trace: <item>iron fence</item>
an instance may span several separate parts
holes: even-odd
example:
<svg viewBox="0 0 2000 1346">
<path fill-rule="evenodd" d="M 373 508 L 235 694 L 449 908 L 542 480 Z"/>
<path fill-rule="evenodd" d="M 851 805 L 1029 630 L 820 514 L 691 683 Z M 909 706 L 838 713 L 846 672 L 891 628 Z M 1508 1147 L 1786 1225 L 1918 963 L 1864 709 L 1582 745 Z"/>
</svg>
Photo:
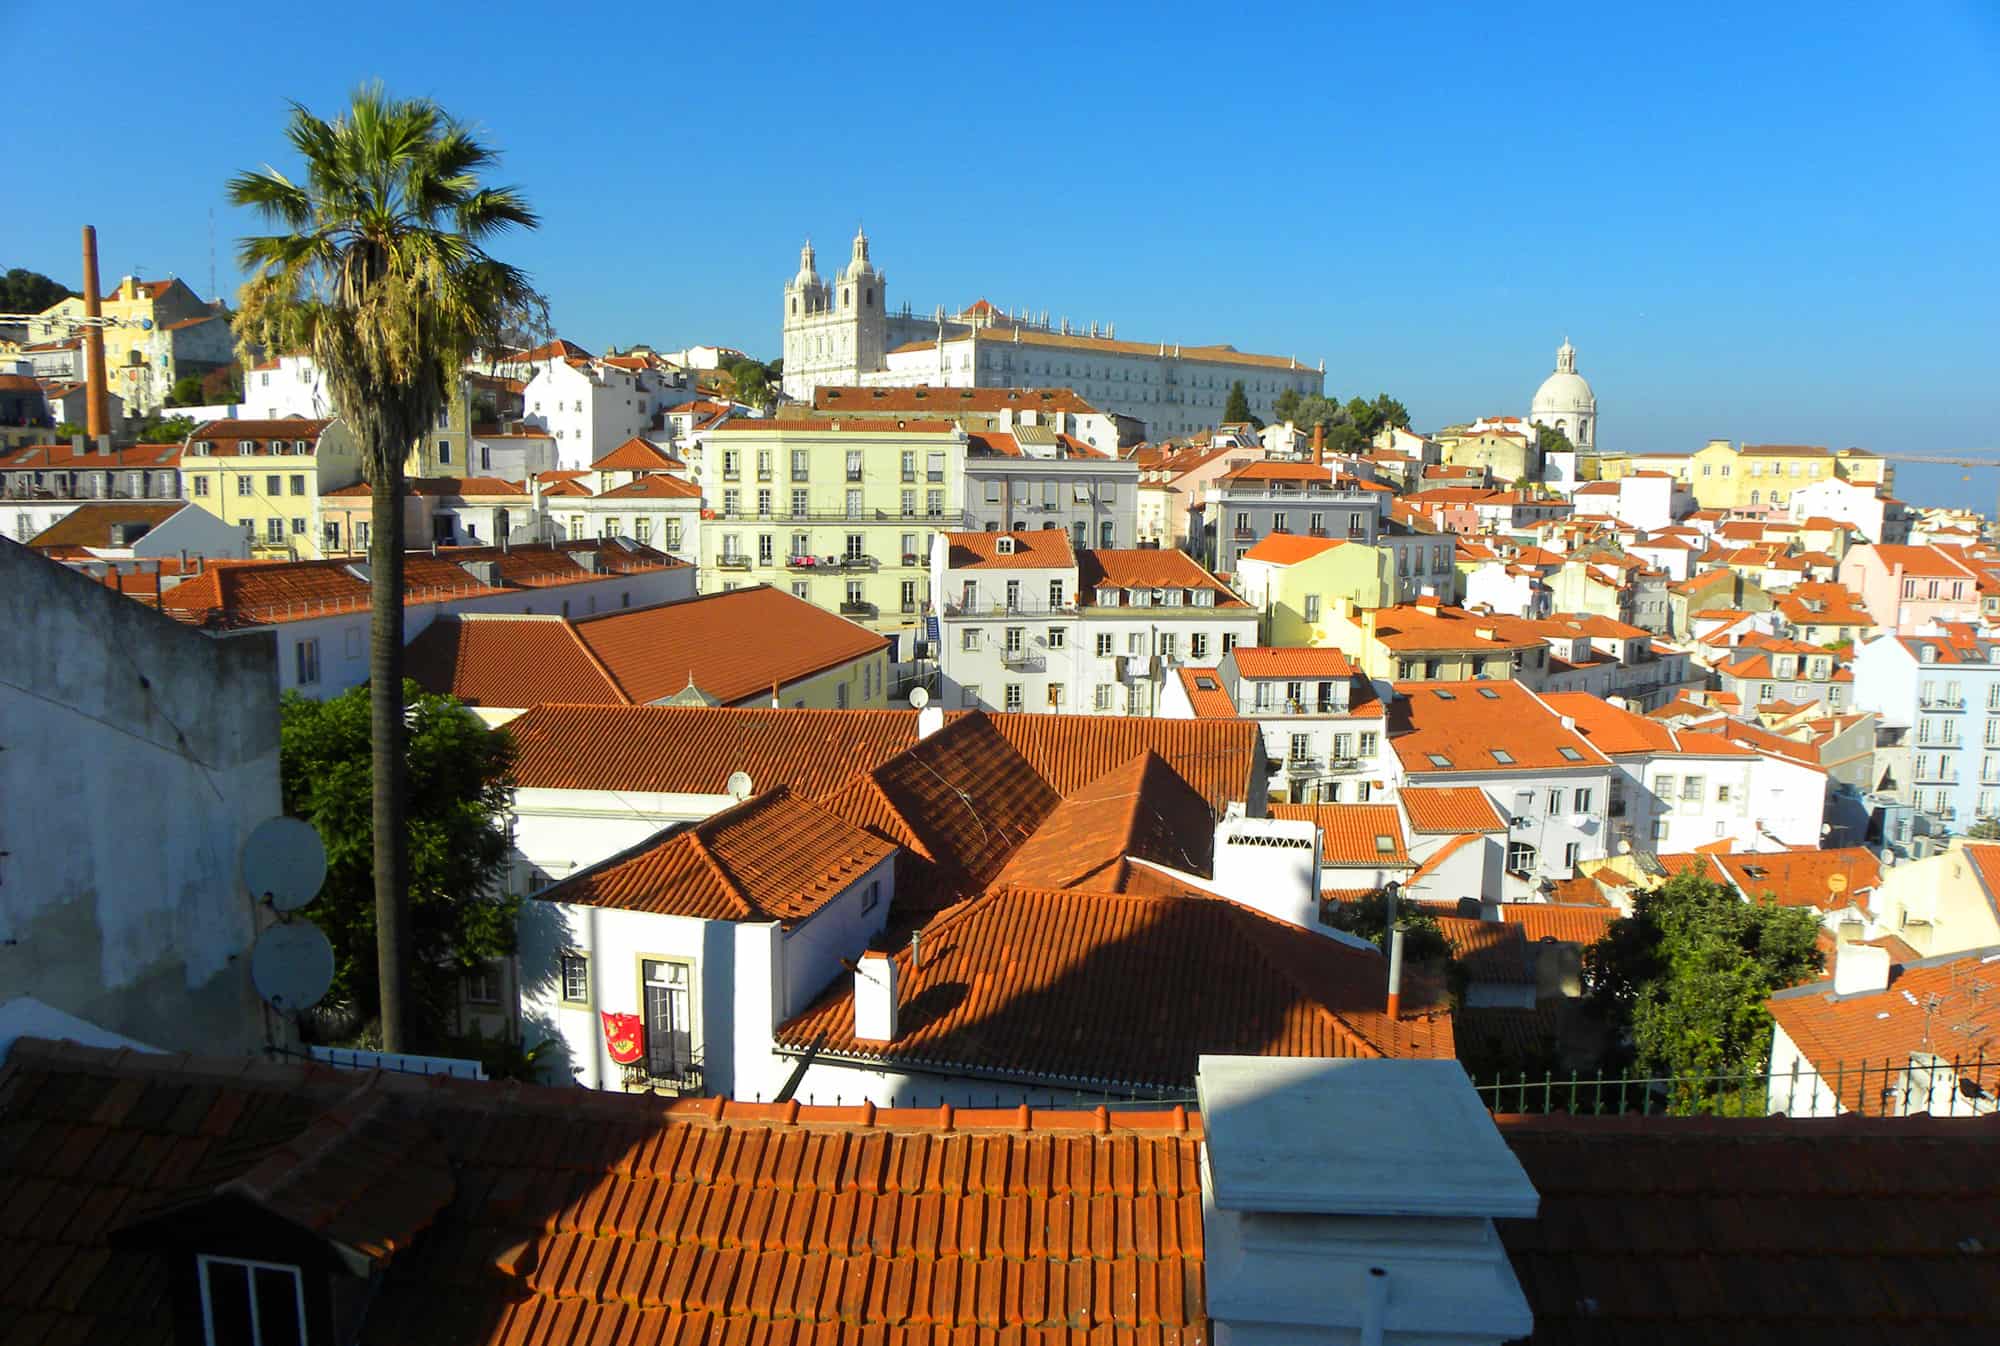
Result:
<svg viewBox="0 0 2000 1346">
<path fill-rule="evenodd" d="M 1513 1078 L 1503 1075 L 1474 1087 L 1492 1113 L 1599 1115 L 1674 1113 L 1740 1117 L 1775 1115 L 1805 1117 L 1837 1115 L 1967 1117 L 1999 1113 L 2000 1061 L 1986 1062 L 1983 1052 L 1972 1058 L 1949 1059 L 1925 1054 L 1839 1064 L 1821 1071 L 1798 1062 L 1783 1070 L 1754 1069 L 1733 1073 L 1667 1076 L 1544 1071 L 1539 1078 L 1524 1072 Z"/>
</svg>

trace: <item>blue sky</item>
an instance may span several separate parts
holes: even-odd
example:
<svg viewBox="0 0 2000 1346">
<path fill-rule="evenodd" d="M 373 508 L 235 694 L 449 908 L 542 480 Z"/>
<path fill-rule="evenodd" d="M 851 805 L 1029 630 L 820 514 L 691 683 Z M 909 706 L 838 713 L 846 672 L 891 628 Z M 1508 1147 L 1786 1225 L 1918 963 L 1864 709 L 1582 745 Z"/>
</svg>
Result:
<svg viewBox="0 0 2000 1346">
<path fill-rule="evenodd" d="M 105 273 L 181 274 L 206 293 L 212 208 L 221 288 L 234 291 L 233 240 L 255 226 L 221 201 L 230 172 L 282 160 L 286 100 L 329 113 L 364 78 L 435 99 L 485 129 L 546 224 L 503 249 L 551 294 L 561 331 L 585 345 L 717 341 L 777 355 L 780 290 L 809 231 L 836 266 L 858 221 L 869 229 L 893 302 L 1026 304 L 1146 340 L 1213 342 L 1326 362 L 1330 392 L 1399 395 L 1422 428 L 1485 413 L 1521 414 L 1566 333 L 1598 395 L 1604 448 L 1692 448 L 1710 436 L 1908 449 L 2000 448 L 2000 177 L 2000 5 L 1974 0 L 1923 5 L 1379 6 L 1036 7 L 967 16 L 955 6 L 585 10 L 493 3 L 432 18 L 421 4 L 265 7 L 98 5 L 84 34 L 75 10 L 0 4 L 0 49 L 88 53 L 102 95 L 23 98 L 8 127 L 50 188 L 18 192 L 0 227 L 0 266 L 25 265 L 76 283 L 78 225 L 98 225 Z"/>
</svg>

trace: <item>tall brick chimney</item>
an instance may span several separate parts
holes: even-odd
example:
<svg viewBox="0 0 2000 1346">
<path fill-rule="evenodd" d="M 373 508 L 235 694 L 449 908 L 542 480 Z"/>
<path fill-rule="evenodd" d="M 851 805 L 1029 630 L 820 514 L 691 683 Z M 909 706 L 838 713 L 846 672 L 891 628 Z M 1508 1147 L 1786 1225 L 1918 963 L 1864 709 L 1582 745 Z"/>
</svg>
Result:
<svg viewBox="0 0 2000 1346">
<path fill-rule="evenodd" d="M 93 321 L 85 326 L 84 338 L 87 396 L 86 433 L 93 444 L 110 432 L 108 412 L 108 376 L 105 364 L 105 347 L 102 327 Z M 101 319 L 101 300 L 96 241 L 94 226 L 82 226 L 84 310 L 87 319 Z"/>
<path fill-rule="evenodd" d="M 1312 445 L 1313 461 L 1316 466 L 1324 466 L 1324 423 L 1316 423 L 1313 428 Z"/>
</svg>

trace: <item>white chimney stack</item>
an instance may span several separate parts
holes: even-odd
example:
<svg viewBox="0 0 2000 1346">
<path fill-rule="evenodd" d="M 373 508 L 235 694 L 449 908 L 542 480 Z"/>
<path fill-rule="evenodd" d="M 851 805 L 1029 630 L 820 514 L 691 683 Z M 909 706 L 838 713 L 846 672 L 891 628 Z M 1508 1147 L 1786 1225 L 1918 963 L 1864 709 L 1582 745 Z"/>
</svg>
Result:
<svg viewBox="0 0 2000 1346">
<path fill-rule="evenodd" d="M 1837 946 L 1833 977 L 1835 994 L 1841 996 L 1887 990 L 1889 982 L 1891 956 L 1887 949 L 1867 944 L 1843 943 Z"/>
<path fill-rule="evenodd" d="M 1322 930 L 1319 916 L 1321 851 L 1318 826 L 1311 821 L 1227 816 L 1216 826 L 1213 857 L 1213 891 L 1303 929 Z"/>
<path fill-rule="evenodd" d="M 1530 1308 L 1493 1225 L 1495 1218 L 1530 1219 L 1538 1213 L 1539 1196 L 1456 1061 L 1203 1057 L 1196 1084 L 1205 1135 L 1201 1170 L 1208 1309 L 1217 1342 L 1393 1346 L 1416 1342 L 1484 1346 L 1528 1338 L 1535 1328 Z"/>
<path fill-rule="evenodd" d="M 881 951 L 867 951 L 861 958 L 854 975 L 855 1037 L 861 1041 L 894 1042 L 898 1034 L 897 1000 L 898 970 L 894 959 Z"/>
</svg>

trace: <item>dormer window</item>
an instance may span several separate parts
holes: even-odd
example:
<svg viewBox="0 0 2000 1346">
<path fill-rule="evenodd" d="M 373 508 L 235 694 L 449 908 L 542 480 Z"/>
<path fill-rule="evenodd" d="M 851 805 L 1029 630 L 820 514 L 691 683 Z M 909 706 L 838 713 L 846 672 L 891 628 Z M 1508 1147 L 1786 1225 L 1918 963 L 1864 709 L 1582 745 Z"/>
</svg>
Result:
<svg viewBox="0 0 2000 1346">
<path fill-rule="evenodd" d="M 304 1283 L 299 1266 L 218 1256 L 199 1255 L 197 1259 L 199 1300 L 205 1341 L 221 1346 L 299 1346 L 307 1340 Z"/>
<path fill-rule="evenodd" d="M 1096 591 L 1096 601 L 1099 606 L 1112 607 L 1120 606 L 1120 597 L 1121 591 L 1113 587 L 1101 586 Z"/>
<path fill-rule="evenodd" d="M 996 554 L 1001 555 L 1012 555 L 1015 551 L 1015 541 L 1011 536 L 1002 535 L 996 539 Z"/>
<path fill-rule="evenodd" d="M 1170 607 L 1180 606 L 1183 598 L 1183 591 L 1176 589 L 1163 590 L 1163 605 Z"/>
<path fill-rule="evenodd" d="M 1145 589 L 1134 589 L 1129 591 L 1129 598 L 1131 606 L 1151 606 L 1153 599 L 1153 592 Z"/>
<path fill-rule="evenodd" d="M 1215 607 L 1215 592 L 1207 589 L 1198 589 L 1193 592 L 1193 605 L 1200 607 Z"/>
</svg>

